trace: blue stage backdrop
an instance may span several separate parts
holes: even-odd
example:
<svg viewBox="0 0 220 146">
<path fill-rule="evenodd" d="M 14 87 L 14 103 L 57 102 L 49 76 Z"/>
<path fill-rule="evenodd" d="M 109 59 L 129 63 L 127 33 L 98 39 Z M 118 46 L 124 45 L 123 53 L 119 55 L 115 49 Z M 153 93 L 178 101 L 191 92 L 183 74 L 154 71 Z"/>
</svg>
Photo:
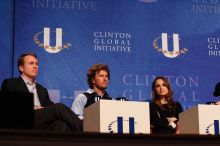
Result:
<svg viewBox="0 0 220 146">
<path fill-rule="evenodd" d="M 9 0 L 5 1 L 5 0 L 0 2 L 0 19 L 1 17 L 0 27 L 1 31 L 0 36 L 0 83 L 6 78 L 12 77 L 13 59 L 13 41 L 12 43 L 13 35 L 13 0 Z"/>
<path fill-rule="evenodd" d="M 111 72 L 111 78 L 109 87 L 107 90 L 113 98 L 124 96 L 130 100 L 139 101 L 149 101 L 151 98 L 151 86 L 153 79 L 157 76 L 165 76 L 169 79 L 174 91 L 174 98 L 182 104 L 185 110 L 197 104 L 218 100 L 212 94 L 215 85 L 220 79 L 220 69 L 218 66 L 220 59 L 220 0 L 187 0 L 189 1 L 169 0 L 27 0 L 15 0 L 15 7 L 14 62 L 15 63 L 19 55 L 25 52 L 34 52 L 38 55 L 40 62 L 40 72 L 37 81 L 48 88 L 52 99 L 56 102 L 61 102 L 70 107 L 76 95 L 87 89 L 86 74 L 87 70 L 92 64 L 99 63 L 104 63 L 109 65 Z M 18 72 L 15 64 L 14 69 L 13 76 L 18 76 Z M 5 68 L 1 64 L 1 70 Z"/>
</svg>

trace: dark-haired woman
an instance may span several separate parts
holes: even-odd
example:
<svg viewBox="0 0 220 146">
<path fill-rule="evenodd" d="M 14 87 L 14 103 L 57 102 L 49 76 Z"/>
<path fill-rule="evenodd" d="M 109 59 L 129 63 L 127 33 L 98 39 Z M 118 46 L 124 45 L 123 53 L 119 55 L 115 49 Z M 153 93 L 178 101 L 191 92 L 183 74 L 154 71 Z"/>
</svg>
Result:
<svg viewBox="0 0 220 146">
<path fill-rule="evenodd" d="M 152 101 L 150 104 L 150 120 L 152 131 L 152 133 L 171 133 L 171 134 L 175 133 L 179 133 L 178 124 L 179 114 L 183 111 L 180 103 L 173 100 L 173 93 L 170 85 L 168 80 L 164 77 L 158 77 L 156 78 L 155 78 L 152 84 Z"/>
</svg>

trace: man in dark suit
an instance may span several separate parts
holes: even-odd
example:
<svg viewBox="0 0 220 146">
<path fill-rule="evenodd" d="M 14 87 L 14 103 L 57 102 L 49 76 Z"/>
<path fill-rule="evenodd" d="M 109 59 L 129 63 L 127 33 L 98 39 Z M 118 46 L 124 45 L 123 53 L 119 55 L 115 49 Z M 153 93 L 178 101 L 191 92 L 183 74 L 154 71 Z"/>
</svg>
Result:
<svg viewBox="0 0 220 146">
<path fill-rule="evenodd" d="M 220 96 L 220 82 L 218 82 L 215 86 L 215 91 L 214 89 L 213 95 L 216 97 Z M 220 105 L 220 100 L 218 101 L 215 102 L 216 105 Z"/>
<path fill-rule="evenodd" d="M 34 111 L 35 123 L 34 122 L 35 128 L 35 129 L 39 130 L 62 131 L 82 131 L 82 122 L 68 107 L 63 104 L 59 103 L 55 104 L 50 100 L 48 92 L 46 88 L 45 88 L 41 85 L 37 83 L 35 79 L 38 74 L 38 61 L 37 56 L 33 53 L 25 53 L 27 54 L 22 54 L 19 58 L 17 63 L 19 72 L 20 72 L 20 76 L 17 78 L 13 78 L 4 80 L 2 84 L 1 91 L 5 93 L 7 92 L 20 93 L 33 93 L 34 107 L 33 106 Z"/>
</svg>

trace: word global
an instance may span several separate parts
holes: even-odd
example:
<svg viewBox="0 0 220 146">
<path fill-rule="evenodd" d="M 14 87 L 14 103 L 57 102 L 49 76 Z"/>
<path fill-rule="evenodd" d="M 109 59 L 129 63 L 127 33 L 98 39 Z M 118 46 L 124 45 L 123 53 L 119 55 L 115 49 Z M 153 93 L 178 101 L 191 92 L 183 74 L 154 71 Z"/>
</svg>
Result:
<svg viewBox="0 0 220 146">
<path fill-rule="evenodd" d="M 118 32 L 94 32 L 94 51 L 98 51 L 113 52 L 131 52 L 131 35 L 130 33 Z"/>
<path fill-rule="evenodd" d="M 220 38 L 218 37 L 209 37 L 208 40 L 208 50 L 209 48 L 208 52 L 209 56 L 220 56 L 220 49 L 219 51 L 220 45 Z"/>
</svg>

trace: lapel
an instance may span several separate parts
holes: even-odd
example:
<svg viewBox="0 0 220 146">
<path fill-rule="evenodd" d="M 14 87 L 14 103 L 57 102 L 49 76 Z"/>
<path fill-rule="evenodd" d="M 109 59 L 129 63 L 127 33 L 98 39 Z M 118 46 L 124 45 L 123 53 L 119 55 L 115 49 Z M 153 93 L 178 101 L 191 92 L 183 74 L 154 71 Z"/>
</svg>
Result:
<svg viewBox="0 0 220 146">
<path fill-rule="evenodd" d="M 29 91 L 24 81 L 20 75 L 18 78 L 18 83 L 17 81 L 18 85 L 19 91 L 25 92 L 29 92 Z"/>
<path fill-rule="evenodd" d="M 39 83 L 36 83 L 36 87 L 39 100 L 42 106 L 43 104 L 44 106 L 44 101 L 42 97 L 44 97 L 43 91 L 42 90 L 38 84 Z"/>
<path fill-rule="evenodd" d="M 20 91 L 25 92 L 29 92 L 29 91 L 24 81 L 20 75 L 18 78 L 18 82 L 17 82 L 19 90 Z M 44 106 L 44 99 L 43 101 L 42 97 L 44 97 L 44 96 L 43 92 L 41 88 L 38 84 L 39 83 L 36 83 L 36 87 L 39 100 L 42 106 L 43 104 Z"/>
</svg>

